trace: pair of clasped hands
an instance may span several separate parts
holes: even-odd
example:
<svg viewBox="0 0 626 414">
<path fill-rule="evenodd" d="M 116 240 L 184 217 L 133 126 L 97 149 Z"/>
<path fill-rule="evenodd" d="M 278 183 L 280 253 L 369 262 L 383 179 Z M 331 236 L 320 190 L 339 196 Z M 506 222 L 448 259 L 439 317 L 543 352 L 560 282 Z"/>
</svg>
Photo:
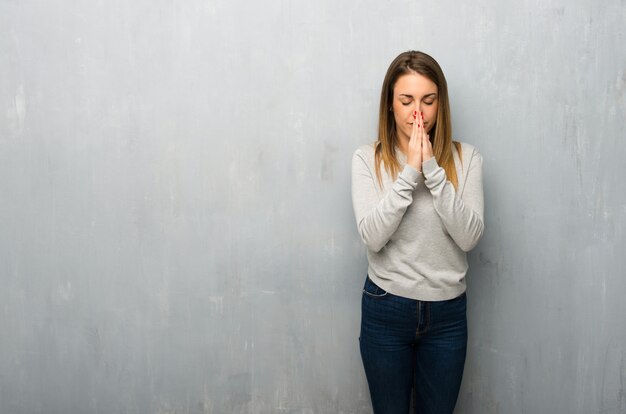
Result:
<svg viewBox="0 0 626 414">
<path fill-rule="evenodd" d="M 414 120 L 413 122 L 411 134 L 409 138 L 409 142 L 407 154 L 407 164 L 416 169 L 417 171 L 422 172 L 422 163 L 432 158 L 433 156 L 433 152 L 432 145 L 424 125 L 424 117 L 422 112 L 414 111 L 412 115 Z"/>
</svg>

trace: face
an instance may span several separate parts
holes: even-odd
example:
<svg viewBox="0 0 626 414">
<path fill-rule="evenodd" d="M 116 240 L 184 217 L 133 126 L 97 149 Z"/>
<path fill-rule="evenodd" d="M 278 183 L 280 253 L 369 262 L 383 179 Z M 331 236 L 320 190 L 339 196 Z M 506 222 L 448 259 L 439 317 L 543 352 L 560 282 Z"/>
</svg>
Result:
<svg viewBox="0 0 626 414">
<path fill-rule="evenodd" d="M 438 107 L 438 89 L 434 82 L 422 75 L 413 72 L 402 75 L 398 78 L 393 89 L 393 98 L 392 109 L 396 125 L 396 130 L 399 138 L 408 140 L 411 135 L 412 127 L 414 120 L 413 115 L 414 111 L 423 113 L 425 128 L 428 134 L 436 122 Z"/>
</svg>

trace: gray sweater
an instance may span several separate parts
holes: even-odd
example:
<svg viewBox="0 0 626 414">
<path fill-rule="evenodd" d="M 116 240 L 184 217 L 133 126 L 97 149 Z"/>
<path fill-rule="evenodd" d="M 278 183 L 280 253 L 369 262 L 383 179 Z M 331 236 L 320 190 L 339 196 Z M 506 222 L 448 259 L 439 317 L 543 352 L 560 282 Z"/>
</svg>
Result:
<svg viewBox="0 0 626 414">
<path fill-rule="evenodd" d="M 367 247 L 369 277 L 380 287 L 392 294 L 424 301 L 437 301 L 455 298 L 466 290 L 465 276 L 468 268 L 466 253 L 476 245 L 483 233 L 483 213 L 482 156 L 471 144 L 462 143 L 462 164 L 454 145 L 453 150 L 458 180 L 458 192 L 446 178 L 445 170 L 439 166 L 434 157 L 422 164 L 423 174 L 406 164 L 406 156 L 397 150 L 396 155 L 402 169 L 394 183 L 381 165 L 382 189 L 379 185 L 375 170 L 373 144 L 362 146 L 355 151 L 352 162 L 352 196 L 354 212 L 360 236 Z"/>
</svg>

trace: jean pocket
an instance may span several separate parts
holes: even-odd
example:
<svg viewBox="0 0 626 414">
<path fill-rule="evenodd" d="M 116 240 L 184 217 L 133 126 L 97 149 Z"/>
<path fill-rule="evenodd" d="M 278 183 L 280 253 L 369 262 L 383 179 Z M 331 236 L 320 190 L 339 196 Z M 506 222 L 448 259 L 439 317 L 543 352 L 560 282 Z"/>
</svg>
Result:
<svg viewBox="0 0 626 414">
<path fill-rule="evenodd" d="M 363 294 L 364 294 L 370 297 L 376 298 L 380 298 L 385 296 L 388 295 L 388 292 L 376 285 L 368 276 L 366 279 L 365 284 L 363 290 Z"/>
</svg>

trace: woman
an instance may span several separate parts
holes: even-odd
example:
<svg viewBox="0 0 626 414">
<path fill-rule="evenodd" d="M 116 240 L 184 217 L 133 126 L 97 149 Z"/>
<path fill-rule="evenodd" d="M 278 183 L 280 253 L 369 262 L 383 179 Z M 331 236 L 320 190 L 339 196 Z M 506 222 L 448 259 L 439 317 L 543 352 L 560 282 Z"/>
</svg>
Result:
<svg viewBox="0 0 626 414">
<path fill-rule="evenodd" d="M 416 413 L 453 413 L 461 382 L 466 353 L 467 336 L 465 278 L 468 267 L 466 253 L 476 245 L 483 233 L 482 156 L 472 145 L 451 141 L 451 121 L 446 80 L 438 63 L 426 53 L 411 51 L 400 54 L 391 64 L 383 82 L 380 104 L 378 141 L 355 150 L 352 165 L 352 199 L 359 233 L 367 248 L 368 272 L 363 292 L 360 349 L 375 414 L 408 412 L 413 394 Z"/>
</svg>

